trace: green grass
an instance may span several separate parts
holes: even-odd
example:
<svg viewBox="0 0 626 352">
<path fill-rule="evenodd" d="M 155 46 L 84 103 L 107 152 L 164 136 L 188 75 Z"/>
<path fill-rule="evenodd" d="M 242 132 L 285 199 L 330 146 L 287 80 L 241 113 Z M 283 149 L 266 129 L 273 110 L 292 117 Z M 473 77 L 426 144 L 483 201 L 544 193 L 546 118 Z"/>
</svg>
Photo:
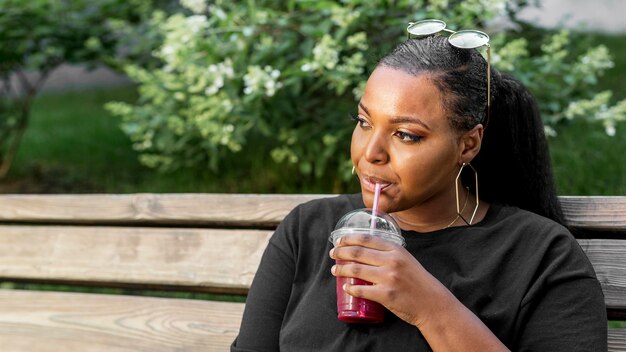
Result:
<svg viewBox="0 0 626 352">
<path fill-rule="evenodd" d="M 52 192 L 68 192 L 75 193 L 107 191 L 117 185 L 133 184 L 144 171 L 137 161 L 137 155 L 132 151 L 130 142 L 118 127 L 119 120 L 111 116 L 101 106 L 106 102 L 112 100 L 134 101 L 136 94 L 132 87 L 113 89 L 41 94 L 34 102 L 29 126 L 24 136 L 13 167 L 9 175 L 13 179 L 29 180 L 34 185 L 25 185 L 34 187 L 33 191 L 37 192 L 37 180 L 41 183 L 41 187 Z"/>
<path fill-rule="evenodd" d="M 626 328 L 626 321 L 609 321 L 608 326 L 610 328 Z"/>
<path fill-rule="evenodd" d="M 161 290 L 147 290 L 119 288 L 94 287 L 74 285 L 21 283 L 8 281 L 0 282 L 0 289 L 13 289 L 18 290 L 41 291 L 67 292 L 90 293 L 121 295 L 147 296 L 169 298 L 207 300 L 233 302 L 245 302 L 245 296 L 241 295 L 221 294 L 214 294 L 198 292 L 167 291 Z"/>
<path fill-rule="evenodd" d="M 559 135 L 550 139 L 550 145 L 555 177 L 559 194 L 564 195 L 626 195 L 626 124 L 622 123 L 618 128 L 618 133 L 613 137 L 607 136 L 601 126 L 588 124 L 584 122 L 576 122 L 559 128 Z"/>
</svg>

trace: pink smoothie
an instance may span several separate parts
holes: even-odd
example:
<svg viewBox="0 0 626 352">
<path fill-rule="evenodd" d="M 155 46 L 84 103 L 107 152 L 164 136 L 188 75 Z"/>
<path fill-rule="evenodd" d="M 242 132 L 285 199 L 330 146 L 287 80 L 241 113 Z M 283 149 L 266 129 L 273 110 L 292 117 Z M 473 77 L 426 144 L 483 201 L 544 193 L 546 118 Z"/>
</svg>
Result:
<svg viewBox="0 0 626 352">
<path fill-rule="evenodd" d="M 337 301 L 338 319 L 345 322 L 352 323 L 379 323 L 384 321 L 385 308 L 380 304 L 376 302 L 361 298 L 354 297 L 346 293 L 343 289 L 344 282 L 350 285 L 371 285 L 371 283 L 360 279 L 341 277 L 336 277 L 336 287 Z M 338 260 L 336 264 L 345 264 L 349 262 Z"/>
</svg>

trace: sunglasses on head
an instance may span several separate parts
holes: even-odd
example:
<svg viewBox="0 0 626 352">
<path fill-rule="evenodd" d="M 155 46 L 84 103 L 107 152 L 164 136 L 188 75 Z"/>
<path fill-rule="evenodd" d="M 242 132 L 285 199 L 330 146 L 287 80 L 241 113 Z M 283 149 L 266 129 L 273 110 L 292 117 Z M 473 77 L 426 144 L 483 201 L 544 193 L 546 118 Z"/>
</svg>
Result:
<svg viewBox="0 0 626 352">
<path fill-rule="evenodd" d="M 487 117 L 485 125 L 489 121 L 490 113 L 490 53 L 489 36 L 484 32 L 477 30 L 467 30 L 453 31 L 446 28 L 446 22 L 435 19 L 427 19 L 415 22 L 410 22 L 407 27 L 408 37 L 410 39 L 412 35 L 418 37 L 423 37 L 433 35 L 442 32 L 446 32 L 451 33 L 447 40 L 452 46 L 463 49 L 474 49 L 487 46 Z"/>
</svg>

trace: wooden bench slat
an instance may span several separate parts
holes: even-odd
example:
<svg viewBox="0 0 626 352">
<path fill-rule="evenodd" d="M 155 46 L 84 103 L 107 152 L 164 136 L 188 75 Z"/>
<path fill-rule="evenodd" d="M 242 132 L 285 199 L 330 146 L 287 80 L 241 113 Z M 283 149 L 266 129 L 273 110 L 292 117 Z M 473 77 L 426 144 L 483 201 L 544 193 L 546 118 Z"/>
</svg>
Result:
<svg viewBox="0 0 626 352">
<path fill-rule="evenodd" d="M 605 297 L 605 302 L 608 308 L 626 310 L 626 240 L 618 240 L 598 239 L 584 240 L 580 239 L 579 243 L 592 263 L 597 276 L 602 286 Z"/>
<path fill-rule="evenodd" d="M 109 295 L 22 291 L 0 290 L 0 301 L 3 305 L 0 315 L 0 342 L 3 352 L 56 352 L 61 344 L 65 352 L 124 352 L 225 351 L 236 336 L 241 320 L 244 304 L 237 303 L 185 300 Z M 609 352 L 626 352 L 626 329 L 609 329 Z"/>
<path fill-rule="evenodd" d="M 242 293 L 248 290 L 272 231 L 262 230 L 235 230 L 172 228 L 143 228 L 68 226 L 18 226 L 0 225 L 0 277 L 5 278 L 111 283 L 175 286 L 194 288 L 201 291 Z"/>
<path fill-rule="evenodd" d="M 179 299 L 175 300 L 169 299 L 111 295 L 0 290 L 0 301 L 2 305 L 0 312 L 0 343 L 3 352 L 58 352 L 123 352 L 224 351 L 237 335 L 244 307 L 243 303 L 217 302 Z"/>
<path fill-rule="evenodd" d="M 67 226 L 18 226 L 0 225 L 0 277 L 58 281 L 111 283 L 162 286 L 174 285 L 209 292 L 228 292 L 245 293 L 250 285 L 272 231 L 171 228 L 142 228 Z M 593 264 L 599 279 L 603 286 L 607 306 L 612 309 L 626 309 L 626 241 L 606 239 L 578 240 Z M 234 248 L 226 252 L 224 248 Z"/>
<path fill-rule="evenodd" d="M 626 329 L 609 329 L 608 334 L 608 352 L 626 352 Z"/>
<path fill-rule="evenodd" d="M 115 224 L 146 223 L 163 224 L 253 226 L 276 226 L 296 205 L 312 199 L 331 196 L 329 195 L 286 195 L 232 194 L 150 194 L 100 195 L 0 195 L 0 221 L 10 221 L 52 223 L 86 223 Z"/>
<path fill-rule="evenodd" d="M 559 199 L 563 209 L 564 214 L 570 226 L 587 230 L 614 231 L 626 232 L 626 196 L 560 196 Z"/>
<path fill-rule="evenodd" d="M 63 223 L 138 224 L 182 224 L 275 227 L 293 207 L 307 201 L 333 195 L 210 194 L 147 194 L 106 195 L 0 195 L 0 221 Z M 626 206 L 626 196 L 559 196 L 566 218 L 572 226 L 583 229 L 596 230 L 626 231 L 626 212 L 622 211 Z"/>
</svg>

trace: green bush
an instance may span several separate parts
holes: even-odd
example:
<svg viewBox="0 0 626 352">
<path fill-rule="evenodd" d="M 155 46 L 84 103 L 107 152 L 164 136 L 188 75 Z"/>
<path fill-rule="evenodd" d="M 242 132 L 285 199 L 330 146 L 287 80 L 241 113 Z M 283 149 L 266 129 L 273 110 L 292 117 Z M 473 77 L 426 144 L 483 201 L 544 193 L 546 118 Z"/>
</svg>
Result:
<svg viewBox="0 0 626 352">
<path fill-rule="evenodd" d="M 146 69 L 138 65 L 128 65 L 125 72 L 139 84 L 140 98 L 137 104 L 109 103 L 107 109 L 123 118 L 123 129 L 130 137 L 144 164 L 164 170 L 172 170 L 188 166 L 218 168 L 243 149 L 266 149 L 273 162 L 283 163 L 286 171 L 317 178 L 332 175 L 348 178 L 351 166 L 349 160 L 349 138 L 353 127 L 346 114 L 354 110 L 368 74 L 380 56 L 406 37 L 405 29 L 408 22 L 426 18 L 443 18 L 452 29 L 476 28 L 497 15 L 512 13 L 523 6 L 527 1 L 399 1 L 395 2 L 354 0 L 332 1 L 258 1 L 234 2 L 217 0 L 209 5 L 203 0 L 180 0 L 187 12 L 169 16 L 157 11 L 151 19 L 153 36 L 160 35 L 165 39 L 153 55 L 162 63 L 157 69 Z M 554 131 L 558 121 L 584 115 L 603 120 L 608 130 L 626 115 L 622 107 L 610 107 L 605 96 L 595 96 L 588 87 L 611 63 L 608 52 L 600 47 L 579 56 L 572 50 L 568 35 L 563 33 L 547 38 L 539 54 L 531 56 L 524 39 L 510 40 L 504 34 L 496 35 L 493 42 L 494 65 L 505 71 L 511 71 L 532 87 L 541 101 L 548 131 Z M 250 146 L 246 142 L 263 138 L 263 144 Z"/>
<path fill-rule="evenodd" d="M 591 122 L 599 122 L 603 124 L 607 135 L 612 136 L 616 134 L 616 123 L 626 120 L 626 99 L 611 106 L 612 91 L 604 91 L 596 94 L 592 88 L 598 81 L 598 77 L 604 74 L 606 70 L 613 67 L 613 61 L 607 48 L 603 45 L 583 49 L 575 46 L 575 39 L 569 31 L 564 30 L 546 36 L 539 44 L 533 54 L 526 38 L 511 39 L 511 34 L 506 35 L 500 34 L 494 41 L 494 45 L 497 49 L 493 59 L 494 65 L 503 71 L 510 71 L 523 82 L 538 98 L 547 136 L 557 136 L 556 130 L 563 121 L 581 119 Z"/>
</svg>

